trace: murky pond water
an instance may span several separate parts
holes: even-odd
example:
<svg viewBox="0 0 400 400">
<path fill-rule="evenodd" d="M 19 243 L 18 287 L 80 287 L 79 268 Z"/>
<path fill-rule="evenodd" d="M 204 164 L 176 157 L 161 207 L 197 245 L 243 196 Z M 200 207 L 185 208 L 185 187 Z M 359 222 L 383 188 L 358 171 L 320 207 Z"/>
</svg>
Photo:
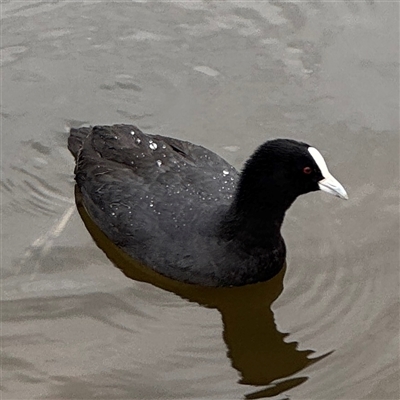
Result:
<svg viewBox="0 0 400 400">
<path fill-rule="evenodd" d="M 314 399 L 400 399 L 399 378 L 399 4 L 394 2 L 174 2 L 48 2 L 43 1 L 2 2 L 2 208 L 2 399 L 235 399 L 239 398 Z M 321 149 L 336 177 L 344 184 L 351 198 L 346 202 L 317 192 L 300 198 L 288 212 L 283 231 L 288 250 L 287 269 L 269 282 L 236 289 L 202 289 L 172 282 L 141 269 L 109 243 L 74 202 L 73 159 L 66 149 L 67 128 L 84 124 L 109 124 L 118 122 L 135 123 L 144 130 L 185 139 L 211 148 L 239 168 L 256 146 L 271 137 L 299 138 Z"/>
</svg>

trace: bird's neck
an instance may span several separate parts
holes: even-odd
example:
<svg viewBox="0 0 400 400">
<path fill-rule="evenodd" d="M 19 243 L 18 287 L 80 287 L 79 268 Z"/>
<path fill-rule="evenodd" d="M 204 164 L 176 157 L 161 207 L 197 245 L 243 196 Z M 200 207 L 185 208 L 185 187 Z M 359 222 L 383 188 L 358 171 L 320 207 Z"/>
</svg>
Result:
<svg viewBox="0 0 400 400">
<path fill-rule="evenodd" d="M 285 211 L 278 207 L 274 208 L 256 205 L 246 204 L 244 208 L 240 203 L 234 201 L 225 216 L 222 223 L 222 234 L 230 239 L 236 239 L 243 243 L 258 247 L 273 247 L 277 241 L 281 241 L 281 227 L 284 219 Z"/>
<path fill-rule="evenodd" d="M 277 184 L 275 179 L 264 176 L 261 184 L 254 182 L 251 174 L 244 174 L 241 178 L 233 201 L 229 209 L 224 218 L 222 225 L 222 234 L 231 239 L 235 238 L 240 242 L 253 246 L 267 248 L 274 248 L 282 239 L 280 231 L 284 218 L 286 212 L 296 198 L 285 192 L 284 188 Z"/>
</svg>

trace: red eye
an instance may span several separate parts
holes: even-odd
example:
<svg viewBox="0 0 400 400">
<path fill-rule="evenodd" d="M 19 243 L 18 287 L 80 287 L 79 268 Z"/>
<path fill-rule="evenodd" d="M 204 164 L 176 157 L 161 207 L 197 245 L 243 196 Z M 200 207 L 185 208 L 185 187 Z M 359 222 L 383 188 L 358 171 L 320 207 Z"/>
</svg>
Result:
<svg viewBox="0 0 400 400">
<path fill-rule="evenodd" d="M 310 167 L 304 167 L 303 169 L 303 173 L 306 174 L 311 174 L 312 170 L 312 168 Z"/>
</svg>

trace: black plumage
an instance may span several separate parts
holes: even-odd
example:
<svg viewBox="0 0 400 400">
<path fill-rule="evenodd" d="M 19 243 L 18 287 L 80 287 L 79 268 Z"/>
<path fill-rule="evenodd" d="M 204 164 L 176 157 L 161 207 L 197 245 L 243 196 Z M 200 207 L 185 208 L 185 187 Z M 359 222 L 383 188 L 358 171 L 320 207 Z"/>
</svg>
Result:
<svg viewBox="0 0 400 400">
<path fill-rule="evenodd" d="M 132 257 L 163 275 L 184 282 L 208 286 L 236 286 L 267 280 L 277 274 L 284 264 L 286 250 L 280 231 L 285 213 L 298 195 L 320 189 L 319 182 L 324 179 L 320 169 L 308 150 L 310 146 L 304 143 L 286 139 L 276 139 L 262 144 L 247 162 L 241 174 L 218 155 L 200 146 L 164 136 L 145 134 L 136 127 L 129 125 L 115 125 L 71 129 L 68 145 L 76 160 L 76 182 L 82 194 L 82 201 L 90 217 L 112 241 Z"/>
</svg>

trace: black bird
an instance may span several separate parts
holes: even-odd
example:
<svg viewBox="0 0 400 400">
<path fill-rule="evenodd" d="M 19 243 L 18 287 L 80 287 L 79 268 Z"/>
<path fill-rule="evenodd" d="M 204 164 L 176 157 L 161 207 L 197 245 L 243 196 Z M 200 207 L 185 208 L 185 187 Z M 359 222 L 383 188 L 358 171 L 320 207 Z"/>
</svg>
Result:
<svg viewBox="0 0 400 400">
<path fill-rule="evenodd" d="M 329 172 L 322 156 L 318 150 L 305 143 L 287 139 L 270 140 L 261 145 L 246 163 L 241 174 L 223 159 L 206 148 L 184 141 L 158 135 L 145 134 L 133 125 L 113 125 L 71 129 L 68 145 L 76 160 L 75 172 L 77 185 L 82 195 L 82 202 L 88 213 L 108 238 L 133 258 L 161 274 L 178 281 L 206 286 L 238 286 L 268 280 L 278 273 L 284 265 L 286 250 L 280 231 L 285 212 L 299 195 L 321 189 L 344 199 L 348 198 L 345 189 Z"/>
</svg>

